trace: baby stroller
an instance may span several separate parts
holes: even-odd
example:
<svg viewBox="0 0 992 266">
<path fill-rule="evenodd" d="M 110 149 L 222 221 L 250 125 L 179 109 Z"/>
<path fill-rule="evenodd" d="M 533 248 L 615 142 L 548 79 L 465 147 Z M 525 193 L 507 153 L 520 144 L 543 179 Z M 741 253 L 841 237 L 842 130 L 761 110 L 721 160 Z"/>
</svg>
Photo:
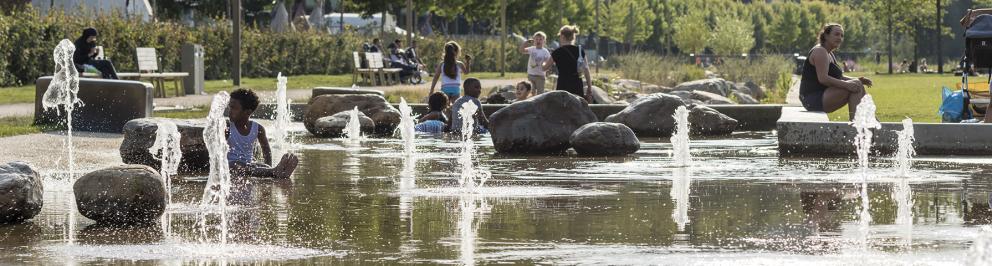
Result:
<svg viewBox="0 0 992 266">
<path fill-rule="evenodd" d="M 988 108 L 990 96 L 989 91 L 989 82 L 992 82 L 992 9 L 982 9 L 980 10 L 969 10 L 968 14 L 961 20 L 961 24 L 966 28 L 965 35 L 966 48 L 960 64 L 962 71 L 962 82 L 961 88 L 965 98 L 965 113 L 972 113 L 968 109 L 972 109 L 977 116 L 984 116 Z M 968 78 L 973 69 L 986 69 L 989 74 L 986 83 L 969 83 Z M 976 85 L 972 88 L 968 85 Z"/>
</svg>

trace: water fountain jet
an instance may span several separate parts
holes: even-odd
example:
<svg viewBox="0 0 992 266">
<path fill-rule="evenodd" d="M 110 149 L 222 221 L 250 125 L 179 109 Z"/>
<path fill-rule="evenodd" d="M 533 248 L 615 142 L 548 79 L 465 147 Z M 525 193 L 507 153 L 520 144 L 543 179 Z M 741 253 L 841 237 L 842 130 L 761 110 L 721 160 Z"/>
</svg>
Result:
<svg viewBox="0 0 992 266">
<path fill-rule="evenodd" d="M 860 192 L 861 200 L 861 209 L 859 213 L 859 230 L 860 241 L 863 249 L 866 249 L 868 245 L 869 227 L 872 221 L 867 190 L 867 184 L 869 164 L 869 156 L 872 143 L 873 133 L 872 129 L 880 129 L 881 125 L 875 116 L 876 107 L 871 96 L 866 94 L 862 99 L 857 108 L 854 119 L 851 124 L 857 131 L 854 142 L 856 149 L 861 178 L 861 188 Z"/>
</svg>

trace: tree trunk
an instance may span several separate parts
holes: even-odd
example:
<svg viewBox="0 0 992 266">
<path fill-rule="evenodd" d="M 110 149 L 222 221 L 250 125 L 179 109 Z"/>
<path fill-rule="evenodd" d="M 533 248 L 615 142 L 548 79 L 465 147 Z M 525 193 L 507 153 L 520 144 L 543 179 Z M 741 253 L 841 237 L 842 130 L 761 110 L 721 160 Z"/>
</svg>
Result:
<svg viewBox="0 0 992 266">
<path fill-rule="evenodd" d="M 889 0 L 887 8 L 888 8 L 888 17 L 887 22 L 888 34 L 887 38 L 888 54 L 888 73 L 893 75 L 893 71 L 892 67 L 893 63 L 892 57 L 893 53 L 892 48 L 892 40 L 893 30 L 892 17 L 893 15 L 891 11 L 891 0 Z"/>
<path fill-rule="evenodd" d="M 937 70 L 939 74 L 944 74 L 943 67 L 943 61 L 942 46 L 941 42 L 942 38 L 941 7 L 941 0 L 937 0 L 936 3 L 937 8 L 936 21 L 936 53 L 936 59 L 938 64 L 938 68 Z"/>
</svg>

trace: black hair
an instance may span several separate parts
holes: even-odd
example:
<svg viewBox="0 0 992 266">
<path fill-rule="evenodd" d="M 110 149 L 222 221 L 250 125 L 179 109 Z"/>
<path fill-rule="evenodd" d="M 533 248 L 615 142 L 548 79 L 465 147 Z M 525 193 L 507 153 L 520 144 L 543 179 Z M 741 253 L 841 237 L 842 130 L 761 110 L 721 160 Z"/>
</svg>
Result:
<svg viewBox="0 0 992 266">
<path fill-rule="evenodd" d="M 435 92 L 429 96 L 428 104 L 430 111 L 443 111 L 448 105 L 448 96 L 442 92 Z"/>
<path fill-rule="evenodd" d="M 237 89 L 230 94 L 231 100 L 237 100 L 241 105 L 243 109 L 250 110 L 254 110 L 258 107 L 259 103 L 259 99 L 255 92 L 249 89 Z"/>
<path fill-rule="evenodd" d="M 463 82 L 463 86 L 465 94 L 465 95 L 474 97 L 478 98 L 481 94 L 481 81 L 475 78 L 468 78 Z"/>
<path fill-rule="evenodd" d="M 77 39 L 75 43 L 78 43 L 85 42 L 89 37 L 94 36 L 98 36 L 98 31 L 94 28 L 90 27 L 84 29 L 81 36 Z"/>
<path fill-rule="evenodd" d="M 381 41 L 377 38 L 374 38 L 372 42 L 374 43 L 378 43 Z"/>
<path fill-rule="evenodd" d="M 460 46 L 454 41 L 450 41 L 444 45 L 443 69 L 442 70 L 443 74 L 450 78 L 454 79 L 457 78 L 458 73 L 457 72 L 458 67 L 456 57 L 460 50 Z"/>
<path fill-rule="evenodd" d="M 527 91 L 531 91 L 532 89 L 532 83 L 528 81 L 522 81 L 517 84 L 519 85 L 523 85 L 524 87 Z"/>
</svg>

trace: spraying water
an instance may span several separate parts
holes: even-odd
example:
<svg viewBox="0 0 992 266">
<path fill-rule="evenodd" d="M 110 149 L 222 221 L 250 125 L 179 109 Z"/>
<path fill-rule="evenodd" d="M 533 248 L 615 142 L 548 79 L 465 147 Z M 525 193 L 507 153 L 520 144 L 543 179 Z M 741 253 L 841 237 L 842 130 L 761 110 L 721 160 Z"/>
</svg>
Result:
<svg viewBox="0 0 992 266">
<path fill-rule="evenodd" d="M 670 140 L 673 147 L 672 156 L 673 163 L 677 166 L 683 167 L 691 165 L 692 160 L 689 147 L 689 141 L 690 143 L 689 134 L 690 132 L 688 119 L 689 111 L 685 106 L 679 106 L 676 110 L 673 116 L 676 124 L 675 131 Z"/>
<path fill-rule="evenodd" d="M 903 126 L 903 130 L 898 133 L 898 148 L 894 160 L 896 163 L 898 175 L 902 177 L 908 177 L 912 164 L 911 160 L 915 154 L 915 150 L 913 146 L 913 143 L 915 139 L 915 135 L 913 127 L 913 122 L 911 118 L 907 118 L 902 121 Z"/>
<path fill-rule="evenodd" d="M 342 129 L 342 135 L 345 135 L 348 142 L 357 142 L 362 140 L 361 130 L 361 126 L 359 118 L 359 111 L 356 106 L 349 113 L 349 119 L 344 129 Z"/>
<path fill-rule="evenodd" d="M 992 226 L 986 225 L 981 227 L 981 230 L 976 237 L 968 253 L 968 265 L 992 265 Z"/>
<path fill-rule="evenodd" d="M 479 107 L 471 102 L 466 102 L 461 107 L 458 113 L 462 119 L 461 131 L 462 139 L 462 150 L 459 162 L 462 167 L 461 177 L 459 181 L 460 186 L 467 191 L 474 192 L 478 187 L 482 187 L 491 175 L 489 171 L 478 170 L 474 169 L 472 157 L 475 148 L 472 137 L 475 131 L 474 120 L 474 116 Z"/>
<path fill-rule="evenodd" d="M 412 108 L 406 103 L 405 98 L 401 98 L 399 109 L 401 114 L 401 118 L 400 123 L 398 129 L 402 138 L 404 145 L 404 152 L 409 155 L 413 153 L 415 150 L 415 119 L 412 114 Z"/>
<path fill-rule="evenodd" d="M 910 174 L 912 157 L 916 154 L 913 144 L 915 138 L 912 119 L 907 118 L 902 121 L 903 125 L 903 130 L 898 133 L 898 149 L 894 159 L 898 174 L 902 178 L 893 184 L 892 193 L 892 197 L 897 204 L 897 215 L 895 223 L 900 226 L 903 236 L 901 245 L 908 247 L 912 241 L 913 216 L 912 209 L 914 203 L 912 197 L 912 191 L 907 179 Z"/>
<path fill-rule="evenodd" d="M 227 120 L 223 115 L 230 99 L 229 93 L 221 92 L 214 96 L 207 118 L 207 124 L 203 132 L 203 137 L 209 153 L 210 169 L 201 204 L 206 209 L 217 209 L 220 214 L 220 242 L 226 245 L 227 237 L 227 219 L 226 214 L 227 200 L 230 190 L 230 172 L 227 157 L 229 147 L 225 134 L 227 126 Z M 205 239 L 206 229 L 206 215 L 201 215 L 199 224 Z"/>
<path fill-rule="evenodd" d="M 689 198 L 691 181 L 690 178 L 689 168 L 685 167 L 674 168 L 674 173 L 670 195 L 675 203 L 672 215 L 673 221 L 678 225 L 678 231 L 683 232 L 685 231 L 685 227 L 689 220 L 688 212 L 689 206 Z"/>
<path fill-rule="evenodd" d="M 64 180 L 69 188 L 75 182 L 75 163 L 73 137 L 72 113 L 75 107 L 83 104 L 77 97 L 79 86 L 79 74 L 72 61 L 72 56 L 76 48 L 70 40 L 64 39 L 54 48 L 53 55 L 55 63 L 55 71 L 52 79 L 42 99 L 42 104 L 45 109 L 53 109 L 61 115 L 61 108 L 65 108 L 67 133 L 63 143 L 67 151 L 67 174 Z M 75 241 L 75 200 L 72 193 L 68 193 L 66 206 L 70 206 L 67 212 L 67 221 L 64 230 L 63 240 L 72 245 Z"/>
<path fill-rule="evenodd" d="M 876 129 L 881 128 L 881 124 L 877 120 L 875 116 L 876 107 L 871 96 L 866 94 L 857 108 L 852 126 L 856 129 L 857 133 L 854 140 L 858 158 L 858 163 L 862 179 L 861 190 L 861 198 L 862 204 L 860 212 L 859 229 L 863 248 L 867 248 L 868 241 L 869 227 L 872 220 L 869 210 L 869 200 L 867 192 L 867 185 L 869 162 L 869 155 L 872 144 L 873 133 L 870 129 Z"/>
<path fill-rule="evenodd" d="M 273 158 L 281 158 L 284 154 L 288 153 L 292 144 L 289 135 L 289 128 L 292 122 L 291 118 L 292 114 L 290 107 L 291 101 L 287 96 L 287 77 L 282 76 L 280 71 L 277 77 L 276 92 L 276 108 L 274 113 L 273 130 L 271 130 Z"/>
<path fill-rule="evenodd" d="M 157 123 L 156 138 L 154 144 L 149 150 L 153 157 L 161 161 L 160 171 L 166 191 L 166 201 L 167 205 L 171 204 L 171 177 L 178 173 L 178 169 L 182 158 L 182 154 L 180 144 L 181 136 L 176 124 L 170 121 L 160 121 Z"/>
</svg>

